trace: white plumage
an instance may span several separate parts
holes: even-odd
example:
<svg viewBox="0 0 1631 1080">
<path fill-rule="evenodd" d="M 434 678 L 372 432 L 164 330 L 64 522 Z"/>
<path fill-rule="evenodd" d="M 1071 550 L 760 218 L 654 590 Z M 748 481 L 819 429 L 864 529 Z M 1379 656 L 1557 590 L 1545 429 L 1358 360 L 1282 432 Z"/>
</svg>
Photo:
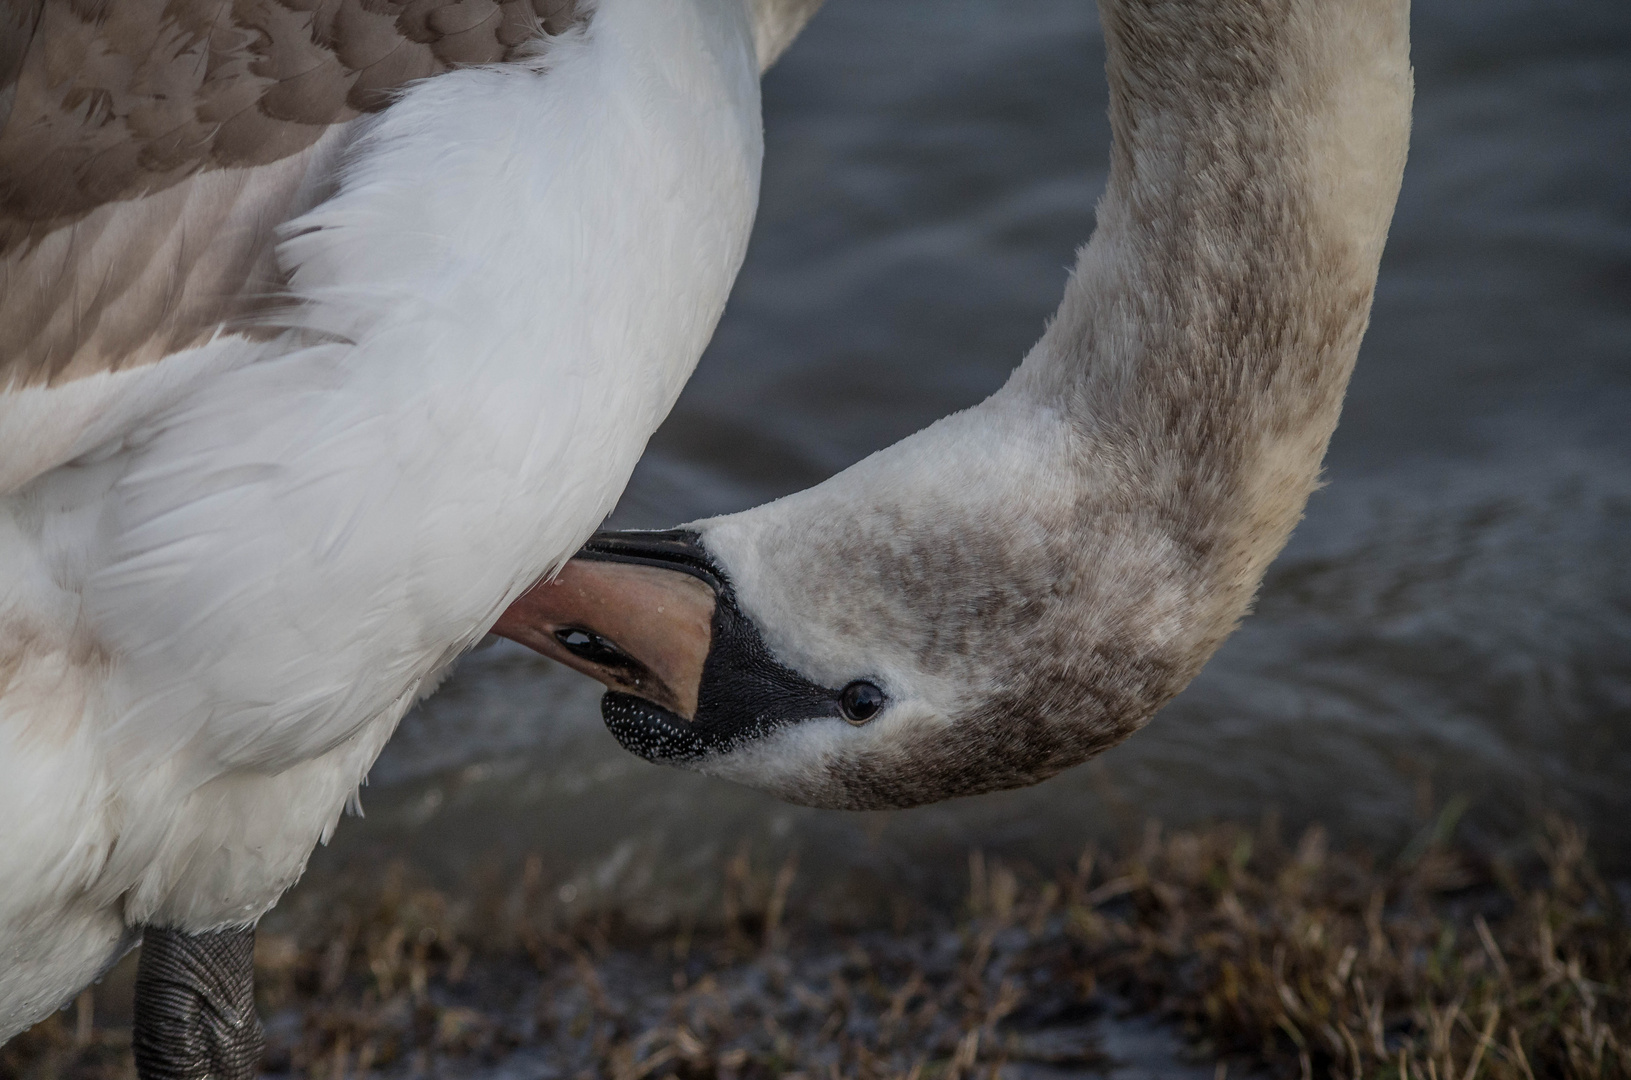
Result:
<svg viewBox="0 0 1631 1080">
<path fill-rule="evenodd" d="M 524 588 L 567 558 L 602 520 L 709 339 L 743 256 L 757 198 L 761 143 L 754 27 L 741 0 L 602 0 L 590 21 L 532 61 L 455 71 L 412 86 L 385 113 L 352 121 L 306 155 L 304 185 L 333 193 L 284 227 L 278 256 L 291 287 L 276 336 L 232 332 L 151 366 L 0 395 L 0 455 L 7 484 L 0 511 L 0 1041 L 58 1005 L 120 954 L 143 923 L 199 930 L 254 921 L 298 876 L 313 845 L 326 836 L 404 711 Z"/>
</svg>

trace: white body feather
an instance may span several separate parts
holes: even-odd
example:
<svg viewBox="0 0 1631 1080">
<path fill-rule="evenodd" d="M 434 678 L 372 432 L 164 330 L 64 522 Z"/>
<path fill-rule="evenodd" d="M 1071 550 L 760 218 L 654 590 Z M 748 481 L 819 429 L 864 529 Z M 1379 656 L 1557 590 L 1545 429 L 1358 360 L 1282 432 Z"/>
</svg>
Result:
<svg viewBox="0 0 1631 1080">
<path fill-rule="evenodd" d="M 404 711 L 525 587 L 569 556 L 605 516 L 707 343 L 743 257 L 757 197 L 761 141 L 753 32 L 742 0 L 603 0 L 586 30 L 552 44 L 544 61 L 452 72 L 413 87 L 381 117 L 354 123 L 336 195 L 289 225 L 280 255 L 298 300 L 287 333 L 271 344 L 230 336 L 137 373 L 148 407 L 123 410 L 99 449 L 23 483 L 0 501 L 0 1041 L 57 1006 L 116 957 L 143 923 L 196 930 L 255 921 L 299 875 L 314 844 L 326 837 Z M 13 432 L 49 430 L 51 413 L 102 391 L 70 386 L 10 399 Z"/>
</svg>

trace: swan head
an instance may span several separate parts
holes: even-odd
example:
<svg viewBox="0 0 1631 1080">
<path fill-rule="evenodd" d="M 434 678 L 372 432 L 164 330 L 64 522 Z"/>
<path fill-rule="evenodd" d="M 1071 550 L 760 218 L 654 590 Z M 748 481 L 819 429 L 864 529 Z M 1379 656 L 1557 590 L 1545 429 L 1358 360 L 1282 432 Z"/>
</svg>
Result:
<svg viewBox="0 0 1631 1080">
<path fill-rule="evenodd" d="M 1123 740 L 1192 675 L 1193 629 L 1181 587 L 1184 567 L 1134 522 L 1116 526 L 1114 509 L 1094 505 L 1059 458 L 1081 452 L 1069 425 L 994 402 L 936 425 L 816 487 L 754 509 L 669 531 L 598 533 L 557 578 L 522 597 L 495 629 L 606 683 L 603 718 L 623 746 L 642 757 L 747 784 L 802 804 L 851 809 L 903 807 L 1038 782 Z M 1104 518 L 1095 529 L 1080 528 L 1083 513 Z"/>
</svg>

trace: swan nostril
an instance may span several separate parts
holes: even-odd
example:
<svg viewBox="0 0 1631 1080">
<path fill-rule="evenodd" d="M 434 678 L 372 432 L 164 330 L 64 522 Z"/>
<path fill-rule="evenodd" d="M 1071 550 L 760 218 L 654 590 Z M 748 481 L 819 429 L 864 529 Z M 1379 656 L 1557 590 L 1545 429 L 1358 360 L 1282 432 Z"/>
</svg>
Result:
<svg viewBox="0 0 1631 1080">
<path fill-rule="evenodd" d="M 880 711 L 886 699 L 883 691 L 874 684 L 864 681 L 855 681 L 846 686 L 840 695 L 840 707 L 845 719 L 853 725 L 865 724 Z"/>
<path fill-rule="evenodd" d="M 609 640 L 595 633 L 579 628 L 568 627 L 556 630 L 553 635 L 563 648 L 584 661 L 606 668 L 621 669 L 639 669 L 644 667 Z"/>
</svg>

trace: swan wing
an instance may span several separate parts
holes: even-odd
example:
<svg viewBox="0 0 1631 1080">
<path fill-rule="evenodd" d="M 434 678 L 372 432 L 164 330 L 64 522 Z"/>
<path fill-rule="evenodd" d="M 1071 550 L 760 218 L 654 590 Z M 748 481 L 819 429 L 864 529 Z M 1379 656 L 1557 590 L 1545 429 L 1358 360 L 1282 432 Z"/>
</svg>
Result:
<svg viewBox="0 0 1631 1080">
<path fill-rule="evenodd" d="M 279 226 L 328 196 L 351 120 L 389 105 L 399 87 L 460 65 L 504 61 L 536 49 L 540 35 L 565 31 L 577 20 L 575 0 L 354 0 L 319 5 L 286 0 L 0 0 L 0 494 L 121 434 L 207 375 L 243 360 L 247 351 L 220 347 L 223 338 L 267 335 L 286 285 L 275 254 Z"/>
</svg>

